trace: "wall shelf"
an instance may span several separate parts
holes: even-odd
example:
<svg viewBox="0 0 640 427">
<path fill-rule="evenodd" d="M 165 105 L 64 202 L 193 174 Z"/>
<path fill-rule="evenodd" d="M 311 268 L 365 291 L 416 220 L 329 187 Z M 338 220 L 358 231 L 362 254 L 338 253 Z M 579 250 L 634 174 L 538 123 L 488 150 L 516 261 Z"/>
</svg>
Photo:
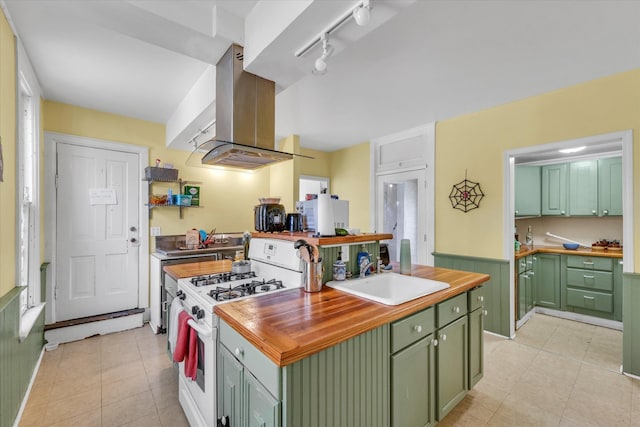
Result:
<svg viewBox="0 0 640 427">
<path fill-rule="evenodd" d="M 151 188 L 152 184 L 156 182 L 169 183 L 173 183 L 178 184 L 178 194 L 182 194 L 184 186 L 188 184 L 201 184 L 201 182 L 195 181 L 191 181 L 183 180 L 180 178 L 176 180 L 169 180 L 149 178 L 143 178 L 142 180 L 148 182 L 149 188 L 149 195 L 152 195 Z M 183 217 L 183 208 L 201 208 L 202 206 L 183 205 L 167 204 L 156 204 L 146 203 L 145 206 L 147 206 L 149 211 L 149 219 L 152 215 L 152 210 L 155 208 L 179 208 L 179 213 L 180 219 L 184 218 Z"/>
</svg>

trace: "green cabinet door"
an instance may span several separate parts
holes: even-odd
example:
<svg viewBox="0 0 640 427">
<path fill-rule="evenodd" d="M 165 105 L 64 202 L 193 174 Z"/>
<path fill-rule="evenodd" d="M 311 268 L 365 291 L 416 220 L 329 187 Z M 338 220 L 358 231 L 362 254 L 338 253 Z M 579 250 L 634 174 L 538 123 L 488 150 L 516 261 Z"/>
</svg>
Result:
<svg viewBox="0 0 640 427">
<path fill-rule="evenodd" d="M 280 402 L 274 398 L 250 372 L 246 371 L 244 373 L 245 411 L 244 415 L 246 422 L 243 426 L 250 427 L 279 427 L 281 424 L 281 419 Z"/>
<path fill-rule="evenodd" d="M 569 168 L 569 211 L 570 215 L 598 215 L 598 160 L 584 160 L 586 161 L 571 162 Z"/>
<path fill-rule="evenodd" d="M 541 168 L 538 166 L 516 166 L 514 178 L 515 196 L 515 216 L 539 216 L 541 213 Z"/>
<path fill-rule="evenodd" d="M 533 309 L 533 285 L 532 287 L 533 276 L 532 271 L 528 270 L 518 276 L 518 281 L 517 285 L 518 293 L 518 320 L 523 318 L 527 313 Z"/>
<path fill-rule="evenodd" d="M 537 254 L 534 285 L 535 291 L 535 304 L 542 307 L 557 309 L 561 308 L 560 266 L 560 255 L 550 254 Z"/>
<path fill-rule="evenodd" d="M 614 158 L 599 159 L 598 162 L 598 216 L 622 215 L 622 157 L 612 157 Z"/>
<path fill-rule="evenodd" d="M 437 419 L 442 420 L 464 397 L 469 388 L 468 383 L 468 318 L 466 315 L 435 332 L 437 341 L 433 343 L 436 349 L 437 403 Z"/>
<path fill-rule="evenodd" d="M 481 307 L 468 314 L 469 328 L 469 390 L 483 377 L 483 333 L 484 319 L 486 315 L 485 309 Z"/>
<path fill-rule="evenodd" d="M 542 176 L 542 190 L 541 188 L 542 198 L 541 205 L 542 215 L 567 215 L 567 164 L 557 164 L 542 166 L 541 170 Z"/>
<path fill-rule="evenodd" d="M 429 335 L 391 357 L 391 376 L 392 380 L 391 401 L 391 408 L 392 426 L 398 427 L 411 426 L 430 426 L 435 424 L 435 364 L 434 357 L 433 336 Z"/>
<path fill-rule="evenodd" d="M 218 418 L 227 417 L 231 426 L 240 426 L 244 425 L 242 417 L 243 397 L 243 366 L 228 351 L 224 346 L 220 346 L 219 357 L 219 367 L 218 376 L 222 379 L 218 381 Z"/>
<path fill-rule="evenodd" d="M 614 320 L 622 321 L 622 297 L 623 291 L 622 287 L 623 265 L 623 259 L 614 259 L 613 274 L 613 284 L 614 288 L 613 292 L 614 310 Z"/>
</svg>

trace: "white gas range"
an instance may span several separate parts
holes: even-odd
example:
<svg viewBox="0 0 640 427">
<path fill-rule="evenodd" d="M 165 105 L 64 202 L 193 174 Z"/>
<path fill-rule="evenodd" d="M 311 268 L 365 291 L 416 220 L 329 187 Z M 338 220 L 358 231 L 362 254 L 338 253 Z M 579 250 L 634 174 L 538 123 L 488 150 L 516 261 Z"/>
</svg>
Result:
<svg viewBox="0 0 640 427">
<path fill-rule="evenodd" d="M 198 362 L 196 380 L 191 380 L 185 376 L 183 362 L 179 362 L 179 400 L 191 426 L 215 426 L 217 417 L 216 374 L 216 362 L 218 351 L 218 341 L 217 336 L 218 320 L 213 311 L 215 305 L 247 298 L 255 298 L 268 293 L 284 291 L 302 286 L 303 265 L 298 256 L 293 242 L 275 239 L 253 238 L 250 243 L 249 256 L 251 263 L 251 271 L 246 273 L 222 273 L 179 279 L 177 296 L 182 300 L 182 305 L 193 318 L 188 323 L 198 334 Z"/>
</svg>

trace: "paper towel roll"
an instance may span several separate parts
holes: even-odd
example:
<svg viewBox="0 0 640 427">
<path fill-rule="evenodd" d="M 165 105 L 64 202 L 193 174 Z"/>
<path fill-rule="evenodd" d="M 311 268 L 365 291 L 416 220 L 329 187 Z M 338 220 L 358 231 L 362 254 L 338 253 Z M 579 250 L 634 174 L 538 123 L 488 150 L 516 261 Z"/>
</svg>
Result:
<svg viewBox="0 0 640 427">
<path fill-rule="evenodd" d="M 335 230 L 333 214 L 333 205 L 331 199 L 330 194 L 318 194 L 317 221 L 317 233 L 322 236 L 335 236 Z"/>
</svg>

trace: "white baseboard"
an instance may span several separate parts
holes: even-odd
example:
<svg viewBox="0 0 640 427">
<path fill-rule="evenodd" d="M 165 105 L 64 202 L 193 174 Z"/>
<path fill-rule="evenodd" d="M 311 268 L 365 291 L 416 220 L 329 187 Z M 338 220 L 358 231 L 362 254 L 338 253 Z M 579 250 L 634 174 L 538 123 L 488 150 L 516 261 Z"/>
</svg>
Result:
<svg viewBox="0 0 640 427">
<path fill-rule="evenodd" d="M 55 349 L 58 344 L 81 340 L 96 335 L 102 335 L 122 331 L 143 326 L 143 313 L 136 314 L 99 321 L 49 330 L 45 331 L 45 339 L 47 340 L 46 349 Z"/>
</svg>

